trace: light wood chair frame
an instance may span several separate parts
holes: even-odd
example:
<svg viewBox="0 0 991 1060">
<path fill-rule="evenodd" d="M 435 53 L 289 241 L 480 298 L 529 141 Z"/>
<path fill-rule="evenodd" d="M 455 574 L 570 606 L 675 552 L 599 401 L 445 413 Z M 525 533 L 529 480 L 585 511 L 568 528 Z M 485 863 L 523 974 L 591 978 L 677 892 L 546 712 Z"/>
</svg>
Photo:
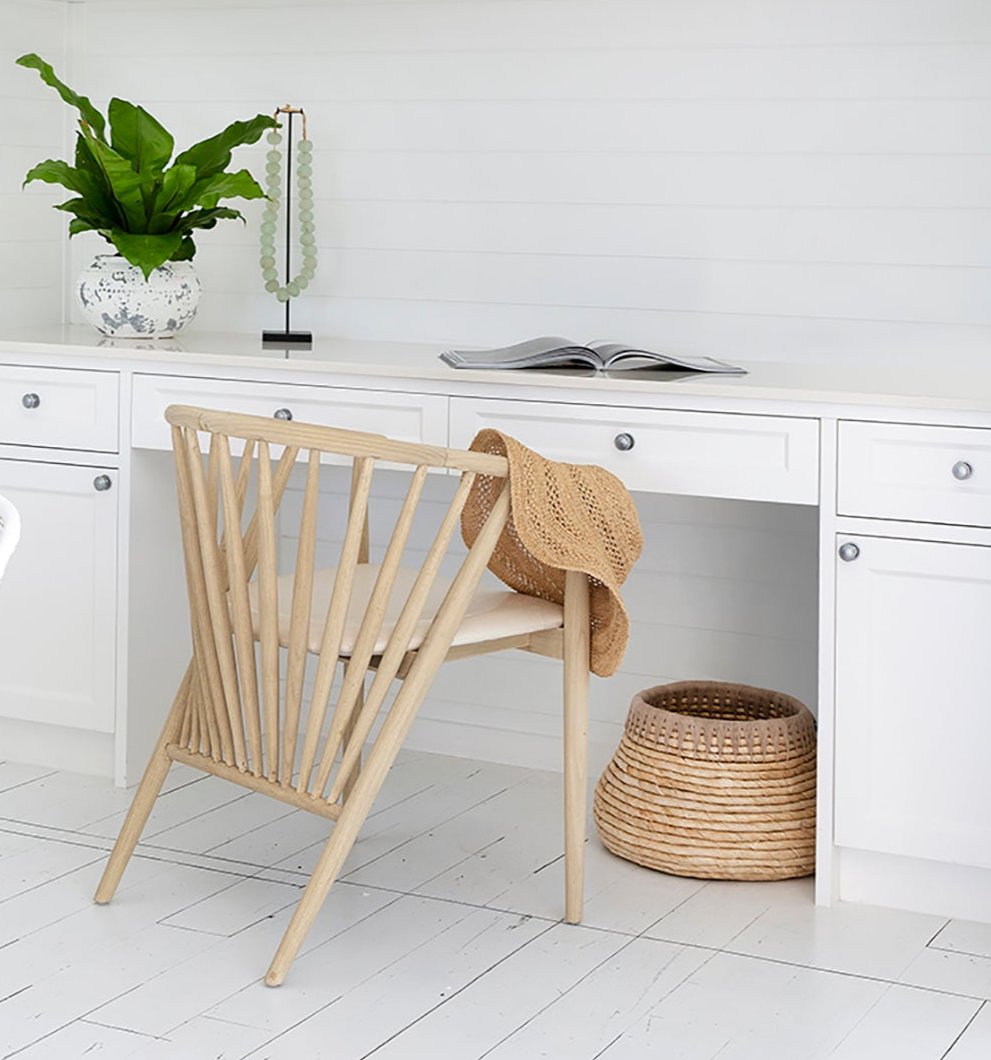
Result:
<svg viewBox="0 0 991 1060">
<path fill-rule="evenodd" d="M 173 762 L 183 763 L 329 819 L 334 825 L 264 979 L 272 987 L 281 983 L 346 859 L 440 665 L 448 660 L 516 648 L 563 660 L 565 921 L 581 922 L 586 818 L 589 655 L 589 587 L 585 574 L 567 573 L 562 627 L 453 648 L 451 644 L 510 514 L 510 490 L 505 485 L 416 650 L 408 646 L 477 477 L 507 478 L 508 464 L 504 457 L 395 441 L 378 435 L 173 405 L 165 415 L 172 428 L 193 648 L 192 657 L 94 896 L 99 904 L 111 901 Z M 328 459 L 352 461 L 348 515 L 305 724 L 303 698 L 311 614 L 321 465 Z M 407 491 L 350 655 L 341 657 L 341 642 L 357 564 L 369 562 L 368 506 L 375 463 L 382 461 L 412 469 Z M 373 651 L 428 472 L 433 467 L 458 472 L 461 478 L 384 650 Z M 287 640 L 280 645 L 276 515 L 297 461 L 306 471 Z M 248 585 L 257 570 L 258 628 L 253 625 Z M 253 468 L 255 472 L 254 512 L 245 512 Z M 336 701 L 329 702 L 339 662 L 344 666 Z M 232 439 L 244 444 L 238 466 L 232 455 Z M 199 439 L 205 433 L 210 444 L 204 454 Z M 370 740 L 373 724 L 381 716 L 379 732 Z M 388 693 L 396 680 L 400 685 L 389 703 Z"/>
</svg>

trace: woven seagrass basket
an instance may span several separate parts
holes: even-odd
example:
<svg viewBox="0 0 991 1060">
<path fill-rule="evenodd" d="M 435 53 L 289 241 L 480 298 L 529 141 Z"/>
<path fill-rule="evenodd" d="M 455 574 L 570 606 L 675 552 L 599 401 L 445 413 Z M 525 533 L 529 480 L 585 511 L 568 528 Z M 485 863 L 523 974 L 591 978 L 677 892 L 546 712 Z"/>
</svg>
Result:
<svg viewBox="0 0 991 1060">
<path fill-rule="evenodd" d="M 765 689 L 719 682 L 680 682 L 647 689 L 634 696 L 619 747 L 596 785 L 593 813 L 602 841 L 610 851 L 630 861 L 676 875 L 711 879 L 767 880 L 806 876 L 814 870 L 816 756 L 815 722 L 809 710 L 795 698 Z"/>
</svg>

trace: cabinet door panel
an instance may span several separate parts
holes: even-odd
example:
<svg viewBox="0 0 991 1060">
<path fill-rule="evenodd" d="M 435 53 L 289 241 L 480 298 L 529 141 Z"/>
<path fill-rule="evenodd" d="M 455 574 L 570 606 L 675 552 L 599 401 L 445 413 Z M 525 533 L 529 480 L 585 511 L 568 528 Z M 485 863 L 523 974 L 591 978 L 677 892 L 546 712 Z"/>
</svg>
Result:
<svg viewBox="0 0 991 1060">
<path fill-rule="evenodd" d="M 991 640 L 991 549 L 978 546 L 841 536 L 837 545 L 853 540 L 861 551 L 853 562 L 837 561 L 836 788 L 835 840 L 839 845 L 991 868 Z"/>
<path fill-rule="evenodd" d="M 21 540 L 0 583 L 0 716 L 108 732 L 114 729 L 116 577 L 117 471 L 108 468 L 0 460 L 0 491 L 19 508 L 22 519 Z M 105 473 L 114 483 L 109 490 L 97 491 L 93 479 Z"/>
</svg>

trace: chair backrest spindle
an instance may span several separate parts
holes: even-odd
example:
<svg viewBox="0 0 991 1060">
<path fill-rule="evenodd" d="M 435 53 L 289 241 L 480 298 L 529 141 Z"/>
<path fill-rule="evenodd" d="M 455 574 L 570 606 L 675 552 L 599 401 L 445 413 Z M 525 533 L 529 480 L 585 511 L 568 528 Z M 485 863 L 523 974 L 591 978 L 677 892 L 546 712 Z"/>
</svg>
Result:
<svg viewBox="0 0 991 1060">
<path fill-rule="evenodd" d="M 480 474 L 505 479 L 507 468 L 504 458 L 392 441 L 381 436 L 173 406 L 166 415 L 172 425 L 194 652 L 188 709 L 179 730 L 182 746 L 310 798 L 333 803 L 345 797 L 378 718 L 386 728 L 397 709 L 409 712 L 410 697 L 421 695 L 450 645 L 508 516 L 506 489 L 450 584 L 438 582 L 468 497 Z M 321 517 L 332 502 L 322 491 L 322 457 L 349 458 L 351 473 L 346 524 L 335 569 L 316 570 Z M 370 564 L 369 503 L 376 462 L 405 465 L 410 469 L 409 484 L 377 565 Z M 431 468 L 455 468 L 461 479 L 437 521 L 425 557 L 414 572 L 402 569 Z M 281 508 L 298 457 L 306 464 L 298 515 L 291 526 Z M 298 542 L 292 573 L 279 574 L 280 533 Z M 243 442 L 245 450 L 235 471 L 231 440 Z M 205 459 L 198 438 L 203 433 L 211 440 Z M 340 662 L 345 663 L 335 699 L 333 695 Z M 312 692 L 306 697 L 308 673 L 312 675 Z M 427 604 L 441 594 L 440 606 Z"/>
</svg>

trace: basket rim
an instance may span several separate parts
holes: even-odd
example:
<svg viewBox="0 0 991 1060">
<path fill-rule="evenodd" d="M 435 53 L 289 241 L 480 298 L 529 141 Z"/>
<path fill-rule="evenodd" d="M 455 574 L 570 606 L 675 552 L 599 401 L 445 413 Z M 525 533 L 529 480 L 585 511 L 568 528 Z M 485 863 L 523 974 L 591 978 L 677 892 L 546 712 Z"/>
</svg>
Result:
<svg viewBox="0 0 991 1060">
<path fill-rule="evenodd" d="M 718 725 L 741 730 L 795 724 L 799 719 L 814 718 L 809 709 L 802 701 L 787 693 L 742 683 L 707 680 L 685 680 L 655 685 L 638 691 L 633 695 L 630 707 L 632 713 L 635 709 L 645 720 L 649 717 L 660 718 L 663 714 L 670 718 Z M 726 694 L 734 692 L 746 694 L 754 698 L 769 699 L 782 706 L 788 707 L 791 713 L 765 718 L 734 719 L 730 718 L 712 718 L 702 714 L 694 714 L 659 705 L 652 701 L 655 694 L 675 694 L 683 690 L 687 691 L 706 690 L 717 690 Z"/>
<path fill-rule="evenodd" d="M 737 683 L 706 681 L 683 681 L 654 686 L 636 693 L 632 700 L 623 733 L 636 744 L 656 748 L 662 753 L 675 753 L 685 758 L 749 763 L 781 761 L 813 751 L 816 741 L 816 722 L 808 708 L 796 698 L 785 693 Z M 671 699 L 675 708 L 680 698 L 702 697 L 749 700 L 756 705 L 768 700 L 785 713 L 764 718 L 711 716 L 702 711 L 696 713 L 655 704 L 658 700 Z"/>
</svg>

